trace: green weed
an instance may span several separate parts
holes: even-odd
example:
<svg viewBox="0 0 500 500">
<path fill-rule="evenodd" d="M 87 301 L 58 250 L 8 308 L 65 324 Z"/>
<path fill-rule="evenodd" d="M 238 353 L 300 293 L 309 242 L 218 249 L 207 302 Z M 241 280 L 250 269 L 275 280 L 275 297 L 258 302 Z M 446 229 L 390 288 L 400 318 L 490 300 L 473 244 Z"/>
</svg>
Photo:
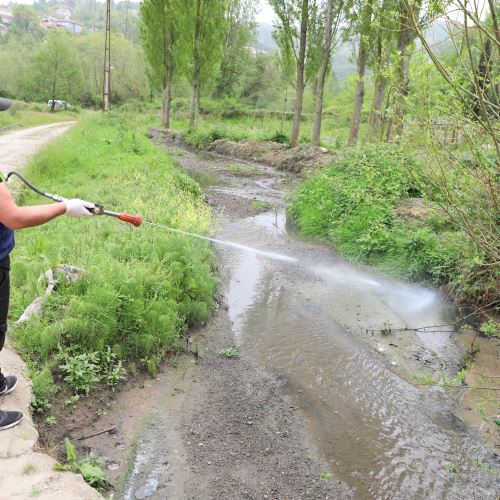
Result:
<svg viewBox="0 0 500 500">
<path fill-rule="evenodd" d="M 65 438 L 66 456 L 67 462 L 64 464 L 56 463 L 54 467 L 55 470 L 66 470 L 82 474 L 85 481 L 95 488 L 102 491 L 108 488 L 105 478 L 103 468 L 105 464 L 105 460 L 91 453 L 79 460 L 74 446 L 68 438 Z"/>
<path fill-rule="evenodd" d="M 57 417 L 54 416 L 50 416 L 46 418 L 46 422 L 50 427 L 54 427 L 57 423 Z"/>
<path fill-rule="evenodd" d="M 327 481 L 330 481 L 332 478 L 332 474 L 329 472 L 321 472 L 320 475 L 320 479 Z"/>
<path fill-rule="evenodd" d="M 262 201 L 258 200 L 257 200 L 253 202 L 252 203 L 251 207 L 254 209 L 271 209 L 276 208 L 275 205 L 269 202 Z"/>
<path fill-rule="evenodd" d="M 35 465 L 36 464 L 28 463 L 23 467 L 23 474 L 28 475 L 34 474 L 35 473 L 37 469 Z"/>
<path fill-rule="evenodd" d="M 481 300 L 494 292 L 495 284 L 492 279 L 485 279 L 477 270 L 480 265 L 473 246 L 464 233 L 443 223 L 423 227 L 415 223 L 409 225 L 401 220 L 396 209 L 402 200 L 420 195 L 419 185 L 423 183 L 421 171 L 414 159 L 400 149 L 390 145 L 370 145 L 343 151 L 339 160 L 303 182 L 298 188 L 293 198 L 290 213 L 306 234 L 328 241 L 349 258 L 356 261 L 369 263 L 400 276 L 413 280 L 427 282 L 436 286 L 449 284 L 459 300 Z"/>
<path fill-rule="evenodd" d="M 228 167 L 229 172 L 240 175 L 245 176 L 247 176 L 259 174 L 260 170 L 256 167 L 242 164 L 230 164 Z"/>
<path fill-rule="evenodd" d="M 235 349 L 231 347 L 227 347 L 225 348 L 219 352 L 219 355 L 229 359 L 238 358 L 241 356 L 240 352 Z"/>
<path fill-rule="evenodd" d="M 481 325 L 480 329 L 481 333 L 482 333 L 488 337 L 495 337 L 499 338 L 500 336 L 500 323 L 492 320 L 489 320 Z"/>
</svg>

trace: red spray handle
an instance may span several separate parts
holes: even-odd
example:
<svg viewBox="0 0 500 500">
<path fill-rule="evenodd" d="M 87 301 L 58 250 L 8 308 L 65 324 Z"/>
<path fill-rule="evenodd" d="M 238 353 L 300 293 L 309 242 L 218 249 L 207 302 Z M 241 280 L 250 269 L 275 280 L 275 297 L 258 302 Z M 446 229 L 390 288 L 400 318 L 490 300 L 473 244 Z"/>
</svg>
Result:
<svg viewBox="0 0 500 500">
<path fill-rule="evenodd" d="M 141 226 L 142 222 L 142 217 L 141 215 L 137 215 L 125 213 L 120 213 L 119 215 L 119 219 L 123 221 L 131 223 L 133 226 L 137 227 Z"/>
</svg>

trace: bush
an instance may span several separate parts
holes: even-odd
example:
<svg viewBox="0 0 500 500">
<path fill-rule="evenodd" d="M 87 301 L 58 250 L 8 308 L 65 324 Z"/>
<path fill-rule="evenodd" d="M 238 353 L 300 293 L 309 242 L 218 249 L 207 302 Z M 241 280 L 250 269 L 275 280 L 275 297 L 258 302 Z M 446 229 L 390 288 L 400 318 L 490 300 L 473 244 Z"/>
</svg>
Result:
<svg viewBox="0 0 500 500">
<path fill-rule="evenodd" d="M 213 142 L 217 140 L 226 138 L 225 132 L 218 128 L 212 128 L 208 130 L 196 129 L 189 129 L 185 135 L 185 139 L 188 144 L 196 148 L 201 149 L 205 148 Z"/>
<path fill-rule="evenodd" d="M 484 279 L 472 270 L 476 256 L 471 250 L 472 246 L 464 233 L 455 231 L 440 219 L 431 218 L 427 227 L 404 224 L 398 217 L 395 209 L 400 201 L 419 192 L 414 180 L 421 175 L 418 165 L 400 150 L 392 146 L 380 145 L 347 150 L 342 153 L 341 159 L 302 183 L 295 194 L 290 209 L 291 214 L 305 233 L 329 241 L 348 257 L 358 261 L 376 264 L 410 279 L 427 281 L 435 285 L 450 284 L 460 300 L 476 300 L 481 301 L 481 297 L 489 295 L 494 286 L 491 279 Z"/>
</svg>

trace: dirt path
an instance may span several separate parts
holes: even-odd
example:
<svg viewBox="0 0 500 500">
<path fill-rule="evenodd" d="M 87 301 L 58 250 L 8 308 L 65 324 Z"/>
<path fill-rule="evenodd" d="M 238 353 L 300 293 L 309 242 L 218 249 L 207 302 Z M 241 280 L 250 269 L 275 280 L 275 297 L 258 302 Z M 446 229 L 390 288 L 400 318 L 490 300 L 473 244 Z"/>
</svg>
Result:
<svg viewBox="0 0 500 500">
<path fill-rule="evenodd" d="M 287 223 L 282 201 L 290 178 L 270 168 L 203 153 L 195 154 L 175 147 L 167 149 L 205 189 L 216 216 L 215 227 L 219 237 L 296 258 L 296 264 L 217 246 L 221 267 L 223 297 L 218 314 L 205 328 L 191 334 L 192 346 L 201 346 L 199 356 L 176 359 L 153 381 L 135 382 L 112 401 L 88 432 L 118 425 L 118 432 L 86 440 L 87 447 L 109 458 L 110 478 L 121 485 L 116 498 L 236 498 L 472 498 L 495 498 L 497 458 L 480 446 L 479 437 L 471 433 L 456 416 L 456 404 L 439 390 L 423 391 L 408 383 L 412 374 L 454 374 L 463 353 L 449 330 L 428 328 L 385 335 L 379 330 L 386 322 L 395 327 L 445 324 L 451 311 L 435 291 L 384 278 L 373 271 L 347 263 L 324 246 L 300 238 Z M 242 353 L 238 359 L 226 359 L 219 353 L 228 346 Z M 479 469 L 472 460 L 484 464 Z"/>
<path fill-rule="evenodd" d="M 74 125 L 77 122 L 59 122 L 20 130 L 2 135 L 0 135 L 0 169 L 4 174 L 13 169 L 20 169 L 27 163 L 30 157 L 51 140 L 61 135 Z"/>
<path fill-rule="evenodd" d="M 96 491 L 86 484 L 81 476 L 66 472 L 54 471 L 55 459 L 37 451 L 38 433 L 34 426 L 30 416 L 30 406 L 32 393 L 26 365 L 15 351 L 7 344 L 0 354 L 0 365 L 4 373 L 18 375 L 18 385 L 15 391 L 9 395 L 0 397 L 0 407 L 4 410 L 21 410 L 25 414 L 21 424 L 12 429 L 0 433 L 0 498 L 23 498 L 36 497 L 46 499 L 96 499 L 103 498 Z M 22 169 L 30 157 L 49 141 L 65 132 L 75 122 L 65 122 L 26 129 L 0 136 L 0 163 L 2 172 L 7 173 L 11 168 Z"/>
</svg>

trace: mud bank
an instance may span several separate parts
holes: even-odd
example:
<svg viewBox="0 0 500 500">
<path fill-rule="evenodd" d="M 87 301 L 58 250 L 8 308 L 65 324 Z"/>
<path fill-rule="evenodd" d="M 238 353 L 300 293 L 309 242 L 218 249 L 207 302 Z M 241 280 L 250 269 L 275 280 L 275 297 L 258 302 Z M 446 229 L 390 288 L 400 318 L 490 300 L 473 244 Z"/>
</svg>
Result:
<svg viewBox="0 0 500 500">
<path fill-rule="evenodd" d="M 236 159 L 249 161 L 273 167 L 279 170 L 298 174 L 305 170 L 317 169 L 332 162 L 338 155 L 325 148 L 312 146 L 304 144 L 292 148 L 280 143 L 269 141 L 257 141 L 246 139 L 237 142 L 225 139 L 215 141 L 208 146 L 207 150 Z M 149 129 L 148 134 L 157 144 L 178 145 L 186 145 L 182 133 L 158 129 Z"/>
</svg>

